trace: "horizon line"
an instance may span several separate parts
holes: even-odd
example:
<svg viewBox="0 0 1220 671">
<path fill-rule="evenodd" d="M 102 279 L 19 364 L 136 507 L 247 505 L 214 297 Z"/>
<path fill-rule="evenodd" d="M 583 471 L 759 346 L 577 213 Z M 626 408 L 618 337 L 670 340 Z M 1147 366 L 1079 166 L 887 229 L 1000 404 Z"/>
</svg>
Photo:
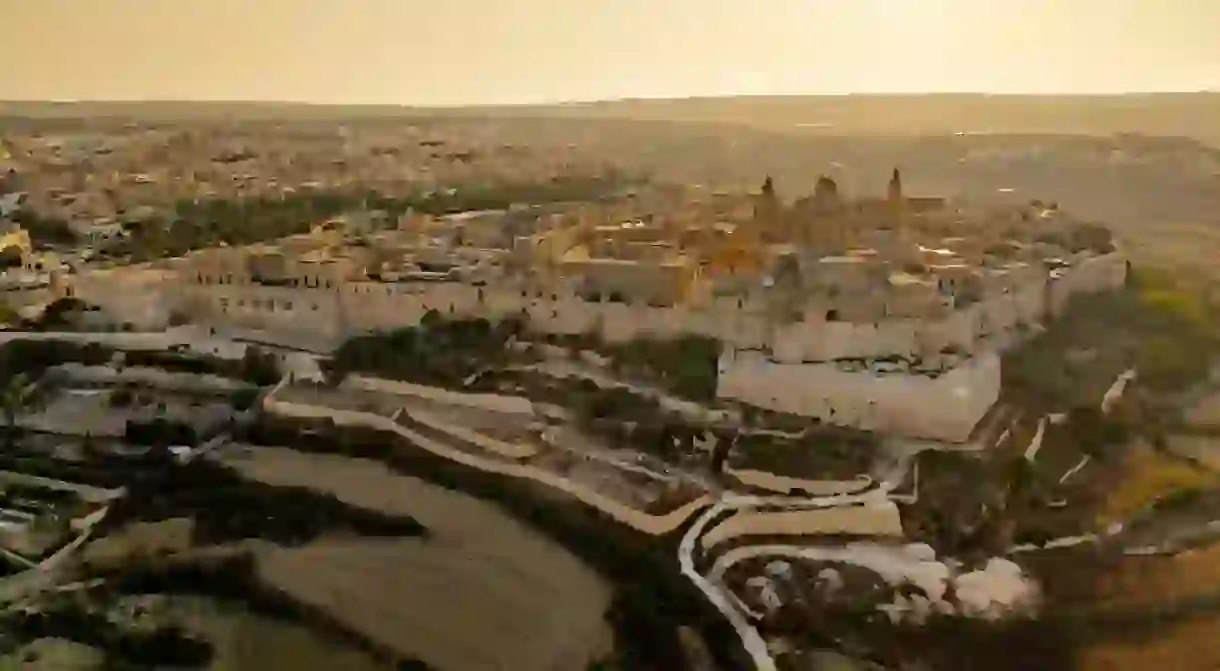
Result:
<svg viewBox="0 0 1220 671">
<path fill-rule="evenodd" d="M 736 99 L 815 98 L 971 97 L 994 98 L 1110 98 L 1183 95 L 1220 95 L 1220 87 L 1198 89 L 1118 91 L 1106 92 L 1021 92 L 958 91 L 892 92 L 790 93 L 765 93 L 632 96 L 586 99 L 569 99 L 505 102 L 465 102 L 420 104 L 405 102 L 345 102 L 290 99 L 181 98 L 0 98 L 0 107 L 11 104 L 75 105 L 80 104 L 204 104 L 283 105 L 325 107 L 389 107 L 423 109 L 447 109 L 549 106 L 590 106 L 620 103 Z"/>
</svg>

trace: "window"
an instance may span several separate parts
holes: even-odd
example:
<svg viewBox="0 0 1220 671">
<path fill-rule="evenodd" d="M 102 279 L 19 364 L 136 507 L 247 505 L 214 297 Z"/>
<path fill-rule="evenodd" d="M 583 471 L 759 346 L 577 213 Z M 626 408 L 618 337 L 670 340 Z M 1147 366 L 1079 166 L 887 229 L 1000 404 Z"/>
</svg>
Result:
<svg viewBox="0 0 1220 671">
<path fill-rule="evenodd" d="M 283 308 L 287 310 L 292 310 L 293 308 L 293 303 L 290 301 L 284 301 L 283 304 Z"/>
</svg>

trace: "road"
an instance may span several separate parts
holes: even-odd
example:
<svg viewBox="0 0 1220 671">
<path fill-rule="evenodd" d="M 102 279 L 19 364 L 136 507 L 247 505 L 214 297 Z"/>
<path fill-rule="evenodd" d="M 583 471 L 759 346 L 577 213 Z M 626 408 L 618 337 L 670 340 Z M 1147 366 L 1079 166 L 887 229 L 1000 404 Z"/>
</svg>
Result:
<svg viewBox="0 0 1220 671">
<path fill-rule="evenodd" d="M 826 508 L 854 505 L 890 499 L 892 490 L 906 477 L 906 471 L 900 468 L 892 471 L 871 490 L 862 493 L 812 497 L 770 496 L 752 496 L 726 492 L 691 525 L 679 544 L 678 561 L 682 574 L 695 585 L 726 619 L 734 629 L 757 671 L 776 671 L 776 664 L 762 636 L 750 620 L 740 601 L 732 597 L 722 585 L 700 573 L 696 567 L 696 548 L 703 546 L 699 541 L 716 518 L 727 513 L 770 507 L 791 509 Z M 909 468 L 910 460 L 905 460 L 902 465 Z"/>
</svg>

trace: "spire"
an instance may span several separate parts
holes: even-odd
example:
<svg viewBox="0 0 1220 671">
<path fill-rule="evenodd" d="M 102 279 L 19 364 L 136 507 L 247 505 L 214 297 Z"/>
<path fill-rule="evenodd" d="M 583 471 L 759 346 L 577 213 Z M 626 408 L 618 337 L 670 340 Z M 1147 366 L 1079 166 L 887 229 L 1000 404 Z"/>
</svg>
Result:
<svg viewBox="0 0 1220 671">
<path fill-rule="evenodd" d="M 771 176 L 767 175 L 762 186 L 761 190 L 763 195 L 768 196 L 774 196 L 775 193 L 773 180 Z"/>
<path fill-rule="evenodd" d="M 896 166 L 893 170 L 888 189 L 888 199 L 894 203 L 900 203 L 903 199 L 903 194 L 900 171 Z"/>
</svg>

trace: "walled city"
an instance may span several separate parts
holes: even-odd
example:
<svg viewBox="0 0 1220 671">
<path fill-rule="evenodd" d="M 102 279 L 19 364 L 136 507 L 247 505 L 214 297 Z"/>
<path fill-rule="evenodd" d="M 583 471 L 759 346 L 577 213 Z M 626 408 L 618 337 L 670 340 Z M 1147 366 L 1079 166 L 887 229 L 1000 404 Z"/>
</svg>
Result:
<svg viewBox="0 0 1220 671">
<path fill-rule="evenodd" d="M 825 177 L 811 196 L 787 203 L 769 180 L 754 194 L 692 193 L 690 189 L 655 189 L 563 208 L 519 208 L 433 217 L 410 212 L 382 227 L 358 217 L 337 218 L 271 244 L 208 248 L 180 257 L 138 265 L 50 274 L 49 292 L 82 300 L 137 328 L 155 327 L 173 319 L 260 329 L 307 331 L 336 340 L 363 332 L 415 325 L 432 309 L 443 316 L 499 318 L 519 315 L 534 331 L 556 334 L 595 334 L 612 343 L 640 337 L 707 336 L 721 343 L 717 394 L 719 398 L 844 426 L 935 440 L 964 442 L 1000 394 L 1000 352 L 1068 308 L 1071 296 L 1123 286 L 1128 264 L 1104 227 L 1072 220 L 1053 204 L 984 207 L 904 194 L 898 169 L 884 198 L 848 199 Z"/>
</svg>

